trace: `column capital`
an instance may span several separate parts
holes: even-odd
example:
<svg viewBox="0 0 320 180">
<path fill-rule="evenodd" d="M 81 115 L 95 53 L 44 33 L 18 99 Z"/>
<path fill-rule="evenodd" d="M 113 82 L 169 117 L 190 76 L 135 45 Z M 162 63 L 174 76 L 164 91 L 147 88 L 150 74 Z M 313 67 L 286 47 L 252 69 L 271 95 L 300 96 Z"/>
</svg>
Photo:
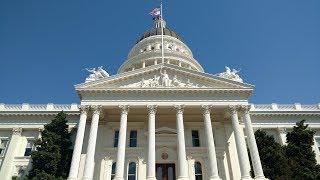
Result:
<svg viewBox="0 0 320 180">
<path fill-rule="evenodd" d="M 87 105 L 79 105 L 78 107 L 82 115 L 83 112 L 83 114 L 87 114 L 89 109 L 89 106 Z"/>
<path fill-rule="evenodd" d="M 22 128 L 20 127 L 14 127 L 12 130 L 13 135 L 19 135 L 20 136 L 22 132 Z"/>
<path fill-rule="evenodd" d="M 129 110 L 129 105 L 119 105 L 119 107 L 121 110 L 121 114 L 128 114 Z"/>
<path fill-rule="evenodd" d="M 232 114 L 236 114 L 238 109 L 238 106 L 236 105 L 229 105 L 228 108 L 228 112 Z"/>
<path fill-rule="evenodd" d="M 151 114 L 156 114 L 157 110 L 157 105 L 147 105 L 148 111 L 149 116 Z"/>
<path fill-rule="evenodd" d="M 93 114 L 97 114 L 98 115 L 101 113 L 102 107 L 101 105 L 95 105 L 91 106 L 91 107 Z"/>
<path fill-rule="evenodd" d="M 201 107 L 203 115 L 208 114 L 210 114 L 212 106 L 213 105 L 201 105 Z"/>
<path fill-rule="evenodd" d="M 174 108 L 177 112 L 177 114 L 183 114 L 185 105 L 174 105 Z"/>
<path fill-rule="evenodd" d="M 242 105 L 241 104 L 240 109 L 244 114 L 249 114 L 249 113 L 251 106 L 249 105 Z"/>
</svg>

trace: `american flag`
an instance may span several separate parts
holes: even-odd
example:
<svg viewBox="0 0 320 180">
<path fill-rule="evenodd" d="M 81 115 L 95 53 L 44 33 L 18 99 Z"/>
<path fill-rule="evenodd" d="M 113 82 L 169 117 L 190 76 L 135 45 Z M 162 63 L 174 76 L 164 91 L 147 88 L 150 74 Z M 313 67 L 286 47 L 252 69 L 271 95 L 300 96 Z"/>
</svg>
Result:
<svg viewBox="0 0 320 180">
<path fill-rule="evenodd" d="M 156 17 L 160 16 L 161 12 L 160 8 L 154 8 L 149 14 L 154 17 Z"/>
</svg>

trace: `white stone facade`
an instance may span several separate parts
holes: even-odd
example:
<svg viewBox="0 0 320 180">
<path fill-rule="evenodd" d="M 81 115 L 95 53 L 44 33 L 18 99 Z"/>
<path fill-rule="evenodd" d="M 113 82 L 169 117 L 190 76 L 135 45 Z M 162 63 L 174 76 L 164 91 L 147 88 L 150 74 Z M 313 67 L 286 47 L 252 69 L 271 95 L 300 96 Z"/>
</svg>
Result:
<svg viewBox="0 0 320 180">
<path fill-rule="evenodd" d="M 128 58 L 118 70 L 118 74 L 107 76 L 90 75 L 86 82 L 74 86 L 81 100 L 80 104 L 60 105 L 51 104 L 43 105 L 24 104 L 18 105 L 0 104 L 0 121 L 1 159 L 0 179 L 9 179 L 13 176 L 23 176 L 31 166 L 29 152 L 33 150 L 32 141 L 41 136 L 41 130 L 56 114 L 62 110 L 68 114 L 70 130 L 74 129 L 74 148 L 72 162 L 68 180 L 89 180 L 93 179 L 102 180 L 129 180 L 133 179 L 142 180 L 168 179 L 191 180 L 201 179 L 208 180 L 228 180 L 251 179 L 250 173 L 249 154 L 252 160 L 255 179 L 265 179 L 254 135 L 255 129 L 264 129 L 282 144 L 286 144 L 285 135 L 298 121 L 305 119 L 312 129 L 317 131 L 314 148 L 317 160 L 320 164 L 320 104 L 312 105 L 293 104 L 289 105 L 272 104 L 266 105 L 258 105 L 250 104 L 249 99 L 255 86 L 243 82 L 236 70 L 227 69 L 226 73 L 209 74 L 204 72 L 203 68 L 193 57 L 191 50 L 182 41 L 172 36 L 164 35 L 164 58 L 161 57 L 161 35 L 151 35 L 138 42 L 130 52 Z M 100 73 L 92 68 L 91 73 Z"/>
</svg>

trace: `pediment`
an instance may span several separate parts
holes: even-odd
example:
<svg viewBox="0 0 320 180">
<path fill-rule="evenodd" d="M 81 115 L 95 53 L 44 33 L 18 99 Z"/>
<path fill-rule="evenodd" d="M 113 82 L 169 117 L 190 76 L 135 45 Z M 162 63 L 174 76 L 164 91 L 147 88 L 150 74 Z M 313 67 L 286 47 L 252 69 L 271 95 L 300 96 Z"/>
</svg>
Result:
<svg viewBox="0 0 320 180">
<path fill-rule="evenodd" d="M 119 74 L 101 79 L 91 82 L 83 83 L 75 86 L 77 90 L 95 89 L 99 90 L 116 89 L 158 89 L 156 88 L 165 89 L 186 89 L 190 88 L 209 89 L 251 89 L 254 87 L 249 84 L 238 82 L 223 78 L 216 75 L 213 75 L 191 70 L 168 64 L 160 64 L 145 68 Z"/>
<path fill-rule="evenodd" d="M 157 129 L 156 128 L 155 133 L 159 135 L 164 134 L 177 134 L 177 131 L 174 129 L 167 127 L 161 127 Z"/>
</svg>

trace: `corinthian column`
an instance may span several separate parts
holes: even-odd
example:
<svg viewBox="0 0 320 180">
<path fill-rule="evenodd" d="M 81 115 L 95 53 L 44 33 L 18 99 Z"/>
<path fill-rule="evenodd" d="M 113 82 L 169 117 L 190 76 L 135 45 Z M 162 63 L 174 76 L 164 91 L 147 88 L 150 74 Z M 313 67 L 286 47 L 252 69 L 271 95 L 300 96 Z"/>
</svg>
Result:
<svg viewBox="0 0 320 180">
<path fill-rule="evenodd" d="M 126 140 L 127 122 L 127 117 L 129 109 L 129 106 L 125 105 L 120 105 L 122 106 L 119 106 L 121 110 L 120 126 L 119 135 L 117 157 L 116 168 L 116 172 L 114 180 L 124 180 L 124 170 L 125 156 Z"/>
<path fill-rule="evenodd" d="M 14 159 L 16 155 L 17 157 L 17 152 L 19 149 L 20 139 L 22 131 L 22 128 L 18 127 L 16 127 L 12 129 L 12 135 L 9 143 L 7 146 L 6 154 L 2 163 L 0 174 L 0 179 L 6 179 L 4 180 L 11 179 L 12 177 L 12 172 L 14 165 Z"/>
<path fill-rule="evenodd" d="M 89 137 L 87 149 L 87 151 L 85 163 L 83 179 L 85 180 L 89 180 L 93 179 L 94 169 L 94 160 L 96 144 L 97 135 L 98 127 L 99 117 L 101 110 L 101 106 L 92 106 L 93 113 Z"/>
<path fill-rule="evenodd" d="M 184 109 L 184 105 L 177 105 L 175 106 L 174 106 L 177 112 L 176 113 L 177 134 L 178 138 L 177 145 L 178 143 L 178 163 L 179 161 L 178 170 L 179 168 L 178 175 L 178 180 L 189 180 L 188 173 L 188 166 L 186 158 L 185 138 L 184 133 L 183 114 Z"/>
<path fill-rule="evenodd" d="M 231 119 L 234 132 L 235 139 L 238 157 L 240 166 L 241 176 L 241 180 L 247 180 L 252 179 L 250 175 L 250 166 L 248 154 L 244 137 L 242 133 L 241 132 L 242 130 L 239 123 L 238 117 L 237 110 L 236 106 L 229 106 L 229 110 L 231 114 Z"/>
<path fill-rule="evenodd" d="M 148 110 L 148 118 L 149 116 L 148 125 L 148 156 L 147 179 L 150 180 L 156 180 L 155 173 L 155 133 L 155 117 L 157 105 L 149 105 L 147 106 Z"/>
<path fill-rule="evenodd" d="M 68 180 L 73 180 L 77 179 L 78 175 L 79 166 L 81 153 L 82 149 L 84 135 L 86 122 L 87 117 L 87 113 L 89 108 L 88 106 L 80 106 L 79 108 L 81 113 L 80 116 L 80 118 L 77 129 L 77 133 L 75 142 L 74 147 L 71 165 L 69 175 Z"/>
<path fill-rule="evenodd" d="M 217 161 L 216 156 L 215 145 L 213 136 L 211 119 L 210 114 L 210 106 L 208 105 L 202 105 L 203 116 L 204 120 L 204 125 L 206 137 L 207 145 L 208 146 L 207 149 L 209 161 L 209 179 L 212 180 L 220 180 L 220 178 L 218 172 Z"/>
<path fill-rule="evenodd" d="M 247 134 L 248 144 L 252 161 L 253 168 L 255 176 L 255 179 L 263 180 L 266 179 L 264 175 L 258 150 L 254 133 L 252 126 L 251 119 L 249 114 L 250 106 L 242 106 L 242 108 L 244 112 L 244 118 L 243 116 L 245 126 L 246 134 Z"/>
</svg>

